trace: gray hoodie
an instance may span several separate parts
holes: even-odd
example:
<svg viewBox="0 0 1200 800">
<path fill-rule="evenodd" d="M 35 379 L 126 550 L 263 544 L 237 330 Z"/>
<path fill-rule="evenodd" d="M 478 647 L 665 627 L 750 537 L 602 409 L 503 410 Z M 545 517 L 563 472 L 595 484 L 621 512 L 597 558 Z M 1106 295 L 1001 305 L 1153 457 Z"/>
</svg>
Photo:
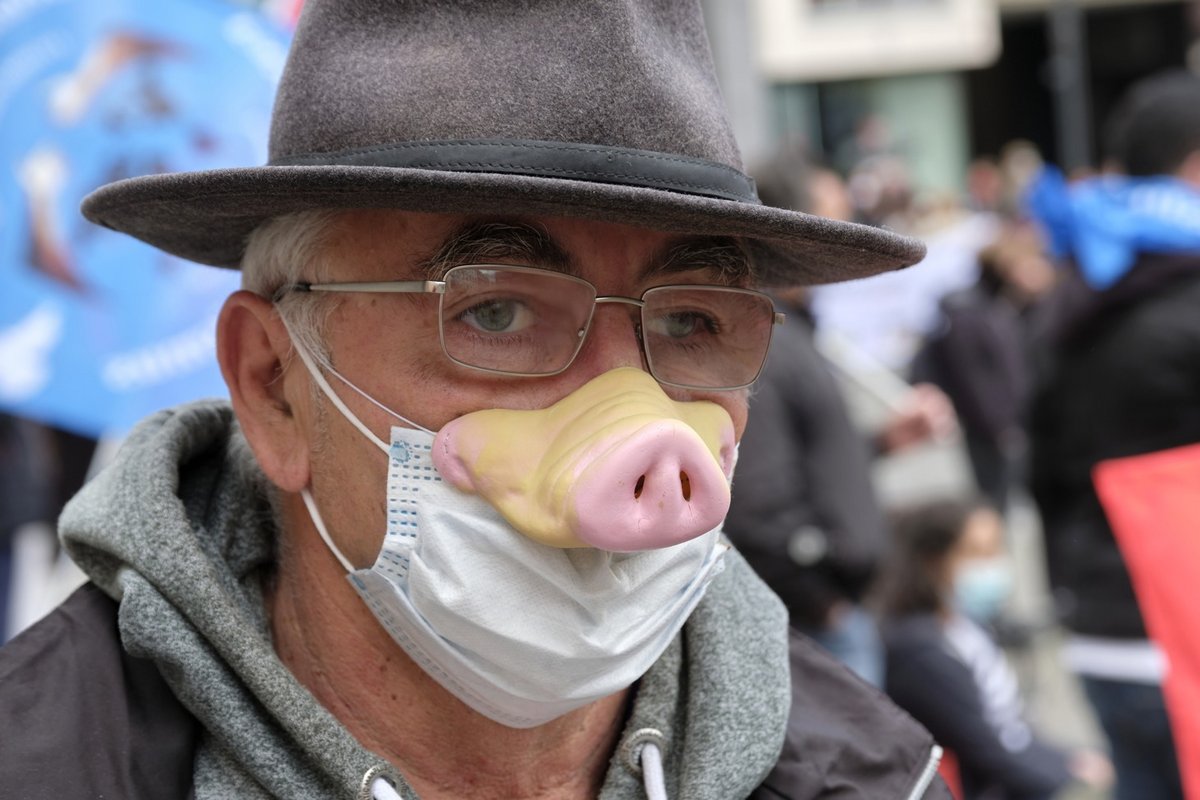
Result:
<svg viewBox="0 0 1200 800">
<path fill-rule="evenodd" d="M 203 402 L 160 413 L 136 428 L 112 465 L 71 501 L 60 522 L 62 540 L 73 558 L 105 593 L 119 602 L 118 627 L 124 650 L 154 663 L 172 691 L 201 726 L 193 779 L 196 798 L 354 798 L 363 796 L 364 775 L 381 770 L 396 779 L 401 797 L 417 797 L 387 763 L 364 748 L 288 671 L 273 651 L 262 596 L 262 580 L 272 562 L 275 538 L 263 479 L 227 403 Z M 665 783 L 670 797 L 692 800 L 726 800 L 748 796 L 773 769 L 783 747 L 792 700 L 785 610 L 734 551 L 729 553 L 725 571 L 715 579 L 680 635 L 639 683 L 624 738 L 647 727 L 662 733 Z M 617 748 L 604 783 L 601 800 L 642 800 L 645 791 Z"/>
</svg>

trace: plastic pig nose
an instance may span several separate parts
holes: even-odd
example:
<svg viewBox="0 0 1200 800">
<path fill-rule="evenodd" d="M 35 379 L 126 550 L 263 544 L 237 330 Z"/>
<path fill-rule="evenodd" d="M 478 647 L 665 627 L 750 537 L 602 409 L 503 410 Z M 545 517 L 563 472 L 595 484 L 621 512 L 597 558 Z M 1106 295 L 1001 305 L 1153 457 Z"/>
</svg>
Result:
<svg viewBox="0 0 1200 800">
<path fill-rule="evenodd" d="M 576 533 L 583 542 L 597 548 L 612 551 L 632 551 L 671 546 L 694 538 L 720 526 L 729 508 L 730 492 L 726 474 L 695 431 L 677 420 L 664 420 L 646 425 L 583 470 L 573 488 Z"/>
</svg>

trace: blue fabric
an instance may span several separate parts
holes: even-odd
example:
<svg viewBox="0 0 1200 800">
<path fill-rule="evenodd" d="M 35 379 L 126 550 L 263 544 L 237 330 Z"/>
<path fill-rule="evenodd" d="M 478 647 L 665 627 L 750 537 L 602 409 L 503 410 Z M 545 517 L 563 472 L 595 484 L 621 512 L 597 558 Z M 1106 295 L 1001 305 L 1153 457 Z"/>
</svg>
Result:
<svg viewBox="0 0 1200 800">
<path fill-rule="evenodd" d="M 262 163 L 272 97 L 286 52 L 287 35 L 264 16 L 230 0 L 104 0 L 73 0 L 48 3 L 19 3 L 0 17 L 0 44 L 5 78 L 0 83 L 0 336 L 0 410 L 92 436 L 121 432 L 151 411 L 188 400 L 225 393 L 214 356 L 215 318 L 225 297 L 238 287 L 239 275 L 183 262 L 123 235 L 87 223 L 79 214 L 80 199 L 100 184 L 128 175 Z"/>
<path fill-rule="evenodd" d="M 866 682 L 878 688 L 884 685 L 886 656 L 881 635 L 874 617 L 860 606 L 852 605 L 834 615 L 834 623 L 824 628 L 797 627 L 800 631 L 811 638 Z"/>
<path fill-rule="evenodd" d="M 1068 184 L 1059 170 L 1047 167 L 1032 186 L 1027 201 L 1030 213 L 1047 230 L 1052 254 L 1057 257 L 1074 259 L 1086 284 L 1097 290 L 1107 289 L 1118 281 L 1132 268 L 1140 253 L 1200 252 L 1200 191 L 1181 180 L 1165 176 L 1138 178 L 1123 176 L 1104 176 Z"/>
</svg>

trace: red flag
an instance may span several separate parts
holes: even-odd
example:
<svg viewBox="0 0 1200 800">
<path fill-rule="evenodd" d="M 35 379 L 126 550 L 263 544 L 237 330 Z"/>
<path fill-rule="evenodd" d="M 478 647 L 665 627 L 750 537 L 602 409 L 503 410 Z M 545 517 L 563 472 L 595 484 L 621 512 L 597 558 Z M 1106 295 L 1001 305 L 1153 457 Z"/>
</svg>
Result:
<svg viewBox="0 0 1200 800">
<path fill-rule="evenodd" d="M 1170 666 L 1164 688 L 1186 794 L 1190 798 L 1200 798 L 1200 444 L 1099 463 L 1092 472 L 1095 486 L 1126 563 L 1149 634 L 1165 652 Z"/>
<path fill-rule="evenodd" d="M 951 751 L 946 749 L 939 764 L 938 773 L 943 779 L 951 793 L 953 800 L 963 800 L 964 795 L 961 782 L 961 774 L 956 755 Z"/>
</svg>

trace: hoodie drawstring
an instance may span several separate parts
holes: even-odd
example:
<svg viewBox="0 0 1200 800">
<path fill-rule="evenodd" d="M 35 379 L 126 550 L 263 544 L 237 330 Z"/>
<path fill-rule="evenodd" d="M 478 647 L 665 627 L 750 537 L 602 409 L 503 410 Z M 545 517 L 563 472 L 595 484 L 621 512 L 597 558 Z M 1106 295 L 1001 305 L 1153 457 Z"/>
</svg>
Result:
<svg viewBox="0 0 1200 800">
<path fill-rule="evenodd" d="M 646 742 L 640 749 L 639 758 L 642 769 L 645 792 L 648 800 L 668 800 L 666 792 L 660 750 L 654 742 Z"/>
<path fill-rule="evenodd" d="M 382 777 L 375 777 L 371 784 L 371 796 L 372 800 L 403 800 L 390 783 Z"/>
<path fill-rule="evenodd" d="M 641 776 L 647 800 L 668 800 L 663 769 L 661 744 L 665 743 L 665 738 L 661 732 L 655 729 L 647 728 L 636 731 L 624 740 L 620 748 L 626 764 L 634 774 Z M 364 779 L 364 784 L 369 780 L 371 800 L 403 800 L 392 785 L 378 772 L 372 769 Z"/>
<path fill-rule="evenodd" d="M 661 760 L 661 754 L 657 746 L 651 742 L 642 746 L 640 754 L 645 792 L 648 800 L 668 800 L 665 788 Z M 403 800 L 391 785 L 383 777 L 376 777 L 371 785 L 371 800 Z"/>
<path fill-rule="evenodd" d="M 635 775 L 641 777 L 647 800 L 668 800 L 662 764 L 662 755 L 666 742 L 666 737 L 659 730 L 652 728 L 642 728 L 628 735 L 619 746 L 619 753 L 626 767 Z"/>
</svg>

